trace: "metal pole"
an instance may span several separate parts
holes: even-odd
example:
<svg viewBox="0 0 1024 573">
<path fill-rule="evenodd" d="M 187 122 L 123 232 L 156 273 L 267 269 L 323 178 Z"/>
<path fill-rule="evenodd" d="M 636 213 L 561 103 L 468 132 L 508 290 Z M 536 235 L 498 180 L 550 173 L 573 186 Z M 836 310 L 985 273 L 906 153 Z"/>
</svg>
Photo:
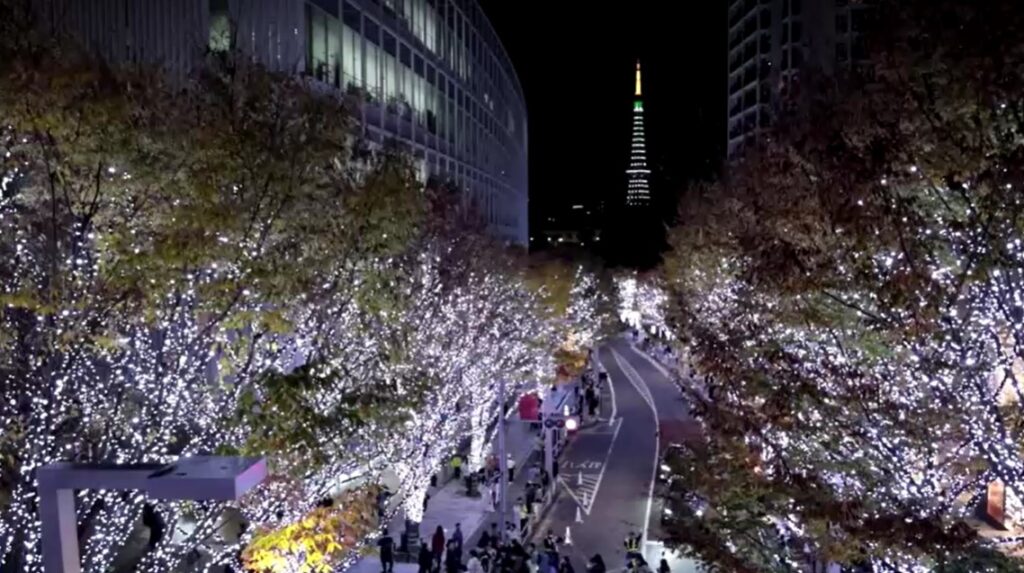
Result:
<svg viewBox="0 0 1024 573">
<path fill-rule="evenodd" d="M 545 470 L 549 478 L 549 486 L 546 494 L 550 494 L 554 490 L 555 486 L 553 440 L 553 429 L 548 427 L 547 420 L 550 419 L 550 414 L 555 414 L 555 407 L 553 403 L 554 397 L 554 392 L 550 389 L 548 391 L 548 399 L 544 401 L 543 407 L 545 411 L 542 415 L 542 418 L 545 422 L 542 427 L 543 436 L 544 458 Z"/>
<path fill-rule="evenodd" d="M 43 562 L 46 573 L 79 573 L 81 570 L 78 541 L 74 491 L 70 489 L 54 489 L 40 485 L 39 495 L 40 514 L 42 525 Z"/>
<path fill-rule="evenodd" d="M 506 447 L 506 425 L 504 412 L 505 404 L 505 381 L 502 377 L 499 381 L 498 435 L 498 456 L 500 476 L 499 499 L 499 533 L 502 543 L 507 542 L 506 519 L 506 514 L 508 487 L 508 473 Z"/>
<path fill-rule="evenodd" d="M 544 442 L 545 471 L 549 477 L 549 493 L 554 490 L 555 484 L 555 477 L 553 471 L 554 467 L 553 452 L 553 429 L 545 427 L 543 430 Z"/>
</svg>

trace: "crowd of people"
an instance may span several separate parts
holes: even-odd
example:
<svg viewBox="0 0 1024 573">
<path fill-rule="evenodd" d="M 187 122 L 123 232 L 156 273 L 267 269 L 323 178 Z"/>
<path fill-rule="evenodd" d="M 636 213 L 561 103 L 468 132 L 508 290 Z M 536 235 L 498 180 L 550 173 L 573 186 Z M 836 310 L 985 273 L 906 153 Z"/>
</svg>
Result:
<svg viewBox="0 0 1024 573">
<path fill-rule="evenodd" d="M 429 545 L 426 541 L 421 544 L 418 559 L 419 573 L 538 573 L 576 573 L 568 556 L 561 556 L 558 550 L 564 541 L 549 531 L 539 548 L 535 543 L 523 543 L 519 536 L 518 528 L 511 522 L 506 525 L 504 540 L 496 522 L 492 523 L 489 530 L 483 532 L 474 548 L 465 551 L 461 528 L 457 525 L 450 538 L 446 539 L 442 528 L 438 526 Z M 603 568 L 595 571 L 605 573 Z M 386 566 L 385 573 L 390 573 Z"/>
<path fill-rule="evenodd" d="M 459 523 L 447 539 L 443 527 L 438 526 L 429 542 L 423 541 L 420 547 L 417 560 L 419 573 L 575 573 L 575 568 L 569 556 L 561 553 L 566 543 L 565 539 L 557 536 L 549 529 L 539 545 L 532 542 L 525 543 L 519 538 L 517 528 L 511 523 L 506 524 L 507 529 L 503 540 L 497 523 L 492 523 L 489 530 L 484 531 L 475 546 L 466 551 L 464 537 Z M 626 570 L 630 573 L 670 573 L 667 561 L 662 559 L 656 571 L 652 570 L 642 555 L 639 534 L 631 533 L 624 542 Z M 380 542 L 383 573 L 393 573 L 393 543 L 386 531 Z M 586 573 L 607 573 L 607 567 L 601 554 L 594 554 L 586 564 Z"/>
</svg>

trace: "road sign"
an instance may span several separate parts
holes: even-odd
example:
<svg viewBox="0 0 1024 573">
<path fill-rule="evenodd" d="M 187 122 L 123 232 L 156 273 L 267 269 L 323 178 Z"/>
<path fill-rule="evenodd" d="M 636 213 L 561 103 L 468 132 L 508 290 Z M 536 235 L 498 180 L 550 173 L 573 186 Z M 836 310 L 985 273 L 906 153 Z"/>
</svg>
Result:
<svg viewBox="0 0 1024 573">
<path fill-rule="evenodd" d="M 553 419 L 549 418 L 544 421 L 544 424 L 545 428 L 552 428 L 556 426 L 556 421 Z"/>
</svg>

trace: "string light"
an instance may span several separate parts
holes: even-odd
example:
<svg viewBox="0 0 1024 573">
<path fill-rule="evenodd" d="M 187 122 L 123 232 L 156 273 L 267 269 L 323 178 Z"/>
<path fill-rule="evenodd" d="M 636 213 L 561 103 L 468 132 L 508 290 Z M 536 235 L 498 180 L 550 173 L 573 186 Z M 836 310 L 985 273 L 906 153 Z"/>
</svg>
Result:
<svg viewBox="0 0 1024 573">
<path fill-rule="evenodd" d="M 497 411 L 496 381 L 506 378 L 509 398 L 552 377 L 556 324 L 539 309 L 539 298 L 515 272 L 481 263 L 455 279 L 451 270 L 458 265 L 450 238 L 415 245 L 411 251 L 390 253 L 385 243 L 355 261 L 335 243 L 306 257 L 304 290 L 283 300 L 271 266 L 292 238 L 260 211 L 252 228 L 224 228 L 208 235 L 212 250 L 196 254 L 199 265 L 150 266 L 158 233 L 147 209 L 188 208 L 184 197 L 165 204 L 143 204 L 135 193 L 147 183 L 125 163 L 103 170 L 106 184 L 127 186 L 117 199 L 103 202 L 101 215 L 85 221 L 67 214 L 68 225 L 51 226 L 47 190 L 32 178 L 40 168 L 22 136 L 7 128 L 0 136 L 8 161 L 0 175 L 0 245 L 4 258 L 0 282 L 0 410 L 0 481 L 9 499 L 0 509 L 0 559 L 17 560 L 23 572 L 42 572 L 34 469 L 52 461 L 165 462 L 187 455 L 241 450 L 270 456 L 271 478 L 238 504 L 151 501 L 134 492 L 82 491 L 76 496 L 80 519 L 90 527 L 81 550 L 84 570 L 110 570 L 131 537 L 146 503 L 154 505 L 165 524 L 165 535 L 135 568 L 140 571 L 198 570 L 233 562 L 257 532 L 297 522 L 354 475 L 373 483 L 394 471 L 408 517 L 420 520 L 428 481 L 468 432 L 472 439 L 470 466 L 477 467 L 486 459 Z M 290 376 L 307 390 L 288 395 L 301 401 L 301 415 L 293 422 L 271 383 Z M 260 423 L 273 420 L 295 423 L 283 444 Z M 122 299 L 110 283 L 144 276 Z M 370 405 L 367 415 L 351 402 L 385 395 L 389 403 Z M 242 535 L 230 535 L 224 523 L 248 523 Z M 197 549 L 204 556 L 199 564 L 188 561 Z M 355 545 L 344 560 L 358 556 Z"/>
</svg>

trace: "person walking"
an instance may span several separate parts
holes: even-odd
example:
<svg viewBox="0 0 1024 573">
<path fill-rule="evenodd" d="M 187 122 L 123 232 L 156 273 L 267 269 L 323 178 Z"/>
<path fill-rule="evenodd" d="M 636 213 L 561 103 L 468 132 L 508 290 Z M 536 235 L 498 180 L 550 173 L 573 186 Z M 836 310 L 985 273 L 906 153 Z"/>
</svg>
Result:
<svg viewBox="0 0 1024 573">
<path fill-rule="evenodd" d="M 521 528 L 518 523 L 508 522 L 506 529 L 507 538 L 514 548 L 515 545 L 520 543 L 521 535 Z"/>
<path fill-rule="evenodd" d="M 425 540 L 421 544 L 418 557 L 418 564 L 419 568 L 418 573 L 431 573 L 433 568 L 433 561 L 434 563 L 433 555 Z"/>
<path fill-rule="evenodd" d="M 662 558 L 660 561 L 657 571 L 657 573 L 671 573 L 671 570 L 666 559 Z"/>
<path fill-rule="evenodd" d="M 455 523 L 455 529 L 450 539 L 456 543 L 459 552 L 461 553 L 463 548 L 463 539 L 464 541 L 463 533 L 461 529 L 461 523 Z"/>
<path fill-rule="evenodd" d="M 557 570 L 559 563 L 559 557 L 558 552 L 557 539 L 554 534 L 553 530 L 549 529 L 543 543 L 544 550 L 546 554 L 546 565 L 547 569 L 542 568 L 540 573 L 550 573 Z"/>
<path fill-rule="evenodd" d="M 535 562 L 537 569 L 538 573 L 549 573 L 548 562 L 548 555 L 546 551 L 542 550 L 536 553 Z"/>
<path fill-rule="evenodd" d="M 586 568 L 587 573 L 606 573 L 606 567 L 603 559 L 600 554 L 594 554 L 589 561 Z"/>
<path fill-rule="evenodd" d="M 478 556 L 477 551 L 474 549 L 469 551 L 469 559 L 467 563 L 466 568 L 467 573 L 485 573 L 483 566 Z"/>
<path fill-rule="evenodd" d="M 597 403 L 596 393 L 594 388 L 592 384 L 589 384 L 585 392 L 585 397 L 588 407 L 589 414 L 592 418 L 596 415 Z"/>
<path fill-rule="evenodd" d="M 394 568 L 394 539 L 389 535 L 389 531 L 386 527 L 377 543 L 379 550 L 380 558 L 382 566 L 382 573 L 392 573 Z"/>
<path fill-rule="evenodd" d="M 574 569 L 570 561 L 568 556 L 563 556 L 559 565 L 557 573 L 575 573 Z"/>
<path fill-rule="evenodd" d="M 462 458 L 458 453 L 452 456 L 450 462 L 450 466 L 452 470 L 454 479 L 461 479 L 462 473 Z"/>
<path fill-rule="evenodd" d="M 515 461 L 512 455 L 508 453 L 507 458 L 508 480 L 510 484 L 514 482 L 515 468 Z"/>
<path fill-rule="evenodd" d="M 640 557 L 640 550 L 639 546 L 640 542 L 640 536 L 634 532 L 630 532 L 626 537 L 624 541 L 625 555 L 625 563 L 626 567 L 632 567 L 632 562 L 635 558 Z"/>
<path fill-rule="evenodd" d="M 533 507 L 537 500 L 537 491 L 538 487 L 537 484 L 531 481 L 527 483 L 524 502 L 526 515 L 533 515 Z"/>
<path fill-rule="evenodd" d="M 445 537 L 443 527 L 438 525 L 432 538 L 431 545 L 433 553 L 434 564 L 435 570 L 441 570 L 442 558 L 445 547 Z"/>
<path fill-rule="evenodd" d="M 484 530 L 479 539 L 478 538 L 477 548 L 487 548 L 490 544 L 490 535 L 488 531 Z"/>
<path fill-rule="evenodd" d="M 461 557 L 461 553 L 456 542 L 450 540 L 447 545 L 447 551 L 445 557 L 445 569 L 446 573 L 460 573 L 462 566 Z"/>
<path fill-rule="evenodd" d="M 490 534 L 491 546 L 495 545 L 500 542 L 500 533 L 497 522 L 491 522 L 490 527 Z"/>
<path fill-rule="evenodd" d="M 384 485 L 377 494 L 376 501 L 379 521 L 383 521 L 386 513 L 387 503 L 392 494 L 392 493 L 388 487 Z"/>
</svg>

